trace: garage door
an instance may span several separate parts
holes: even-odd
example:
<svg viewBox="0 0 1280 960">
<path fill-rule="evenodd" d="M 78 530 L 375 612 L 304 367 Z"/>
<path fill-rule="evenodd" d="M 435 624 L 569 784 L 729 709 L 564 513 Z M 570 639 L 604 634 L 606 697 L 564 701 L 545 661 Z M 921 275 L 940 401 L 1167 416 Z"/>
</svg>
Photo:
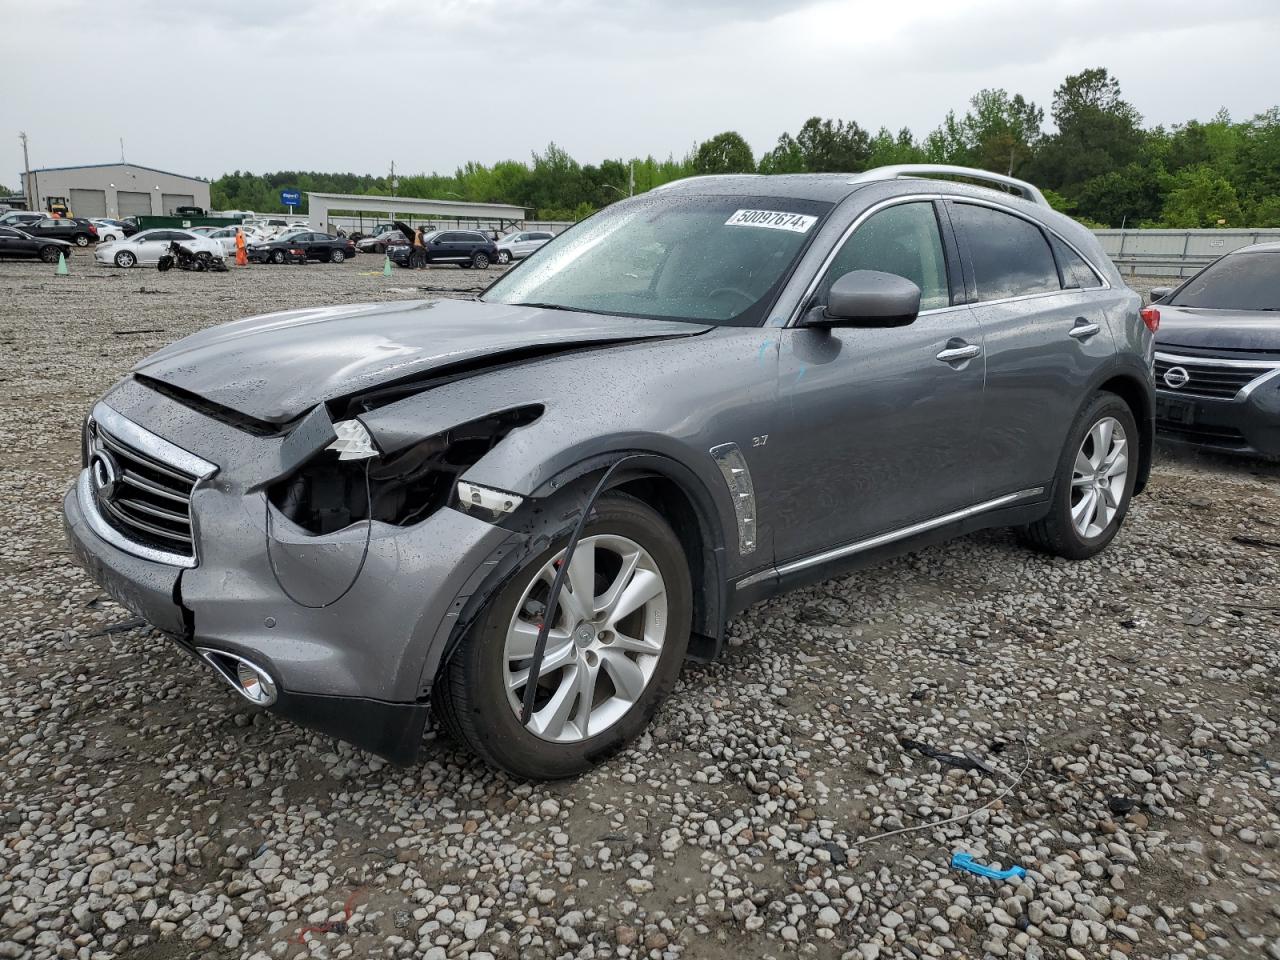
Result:
<svg viewBox="0 0 1280 960">
<path fill-rule="evenodd" d="M 194 197 L 191 195 L 181 195 L 164 193 L 162 196 L 162 211 L 164 215 L 174 215 L 177 207 L 182 206 L 194 206 Z"/>
<path fill-rule="evenodd" d="M 152 214 L 150 193 L 138 192 L 119 191 L 117 195 L 118 199 L 118 216 L 122 217 L 137 216 L 147 216 Z"/>
<path fill-rule="evenodd" d="M 71 188 L 70 193 L 70 203 L 73 214 L 78 217 L 103 217 L 107 216 L 105 190 L 81 189 Z"/>
</svg>

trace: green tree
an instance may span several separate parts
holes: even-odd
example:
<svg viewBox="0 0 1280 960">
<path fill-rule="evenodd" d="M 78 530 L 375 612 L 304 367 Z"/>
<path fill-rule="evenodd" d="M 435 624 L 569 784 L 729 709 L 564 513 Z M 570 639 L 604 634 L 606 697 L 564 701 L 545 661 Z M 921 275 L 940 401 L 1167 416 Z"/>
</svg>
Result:
<svg viewBox="0 0 1280 960">
<path fill-rule="evenodd" d="M 925 150 L 915 142 L 909 128 L 904 127 L 895 135 L 886 127 L 881 127 L 870 143 L 870 150 L 867 162 L 868 169 L 888 165 L 925 162 L 928 158 Z"/>
<path fill-rule="evenodd" d="M 1012 175 L 1024 166 L 1031 157 L 1041 136 L 1043 110 L 1019 94 L 1011 96 L 1003 89 L 983 89 L 970 100 L 970 109 L 962 122 L 970 163 L 984 169 Z"/>
<path fill-rule="evenodd" d="M 871 148 L 871 139 L 868 133 L 854 121 L 831 120 L 812 117 L 803 124 L 795 138 L 807 172 L 856 172 L 867 169 Z"/>
<path fill-rule="evenodd" d="M 754 157 L 749 146 L 741 135 L 731 130 L 719 134 L 698 145 L 693 157 L 692 166 L 695 172 L 702 174 L 749 173 L 755 171 Z"/>
<path fill-rule="evenodd" d="M 806 171 L 804 155 L 798 143 L 789 133 L 783 133 L 779 138 L 777 145 L 762 157 L 759 166 L 759 172 L 765 174 L 776 174 L 799 173 Z"/>
<path fill-rule="evenodd" d="M 1165 199 L 1161 217 L 1162 225 L 1175 228 L 1203 228 L 1219 226 L 1243 226 L 1243 212 L 1234 187 L 1209 164 L 1198 164 L 1186 168 L 1171 176 L 1171 183 Z"/>
<path fill-rule="evenodd" d="M 1051 113 L 1058 132 L 1045 138 L 1029 168 L 1040 184 L 1072 194 L 1072 187 L 1138 160 L 1144 134 L 1140 127 L 1141 117 L 1134 107 L 1122 98 L 1118 81 L 1103 68 L 1093 68 L 1069 77 L 1056 89 Z"/>
</svg>

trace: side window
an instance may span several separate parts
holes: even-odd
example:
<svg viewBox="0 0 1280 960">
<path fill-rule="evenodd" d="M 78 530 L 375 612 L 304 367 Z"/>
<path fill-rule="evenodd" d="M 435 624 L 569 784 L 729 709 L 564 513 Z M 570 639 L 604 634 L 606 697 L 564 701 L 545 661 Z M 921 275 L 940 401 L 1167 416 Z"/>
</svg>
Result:
<svg viewBox="0 0 1280 960">
<path fill-rule="evenodd" d="M 971 256 L 979 301 L 987 301 L 1060 290 L 1061 286 L 1056 265 L 1048 243 L 1039 227 L 1024 219 L 992 208 L 957 202 L 952 208 L 952 214 L 959 226 Z"/>
<path fill-rule="evenodd" d="M 831 286 L 840 276 L 855 270 L 874 270 L 897 275 L 910 280 L 921 288 L 921 310 L 949 306 L 950 297 L 944 253 L 935 212 L 931 201 L 915 201 L 891 206 L 873 215 L 858 227 L 842 246 L 826 272 L 819 287 L 819 299 L 825 302 Z"/>
<path fill-rule="evenodd" d="M 1065 243 L 1053 235 L 1051 242 L 1060 269 L 1064 289 L 1081 289 L 1096 288 L 1102 285 L 1097 273 L 1073 250 Z"/>
</svg>

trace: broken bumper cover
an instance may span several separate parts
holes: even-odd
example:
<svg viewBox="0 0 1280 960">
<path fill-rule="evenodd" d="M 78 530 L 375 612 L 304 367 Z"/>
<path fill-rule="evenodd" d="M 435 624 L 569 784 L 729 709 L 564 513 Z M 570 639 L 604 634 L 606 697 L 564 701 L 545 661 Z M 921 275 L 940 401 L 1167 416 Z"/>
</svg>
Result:
<svg viewBox="0 0 1280 960">
<path fill-rule="evenodd" d="M 83 476 L 64 498 L 64 522 L 69 542 L 82 565 L 114 599 L 188 648 L 212 649 L 244 657 L 266 671 L 279 691 L 271 711 L 399 762 L 412 762 L 421 740 L 431 686 L 451 632 L 468 598 L 480 587 L 513 538 L 511 532 L 447 507 L 410 528 L 374 523 L 371 532 L 362 523 L 333 536 L 309 536 L 275 514 L 272 560 L 266 554 L 266 497 L 260 492 L 245 492 L 232 478 L 215 477 L 195 490 L 190 503 L 199 559 L 195 567 L 183 568 L 138 556 L 105 540 L 93 528 L 100 517 Z M 214 462 L 220 453 L 214 444 L 193 444 Z M 360 564 L 368 531 L 368 554 Z M 239 435 L 249 445 L 256 439 Z"/>
</svg>

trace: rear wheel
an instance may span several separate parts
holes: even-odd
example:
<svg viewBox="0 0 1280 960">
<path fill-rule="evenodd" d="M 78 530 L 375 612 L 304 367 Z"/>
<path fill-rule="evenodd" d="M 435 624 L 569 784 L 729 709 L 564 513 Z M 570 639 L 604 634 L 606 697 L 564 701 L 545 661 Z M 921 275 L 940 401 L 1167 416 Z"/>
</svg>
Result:
<svg viewBox="0 0 1280 960">
<path fill-rule="evenodd" d="M 1072 560 L 1087 559 L 1102 551 L 1116 535 L 1127 514 L 1138 471 L 1138 430 L 1130 408 L 1120 397 L 1110 393 L 1100 393 L 1082 410 L 1073 427 L 1060 460 L 1048 516 L 1022 530 L 1023 539 L 1036 549 Z"/>
<path fill-rule="evenodd" d="M 688 643 L 692 609 L 690 576 L 682 545 L 664 519 L 645 503 L 616 493 L 599 499 L 569 566 L 535 686 L 533 711 L 528 726 L 520 725 L 519 714 L 529 682 L 535 643 L 553 578 L 562 559 L 569 530 L 551 533 L 552 546 L 527 560 L 490 601 L 436 681 L 435 703 L 448 731 L 488 762 L 517 776 L 532 779 L 557 779 L 581 774 L 640 734 L 677 678 Z"/>
<path fill-rule="evenodd" d="M 284 250 L 276 250 L 271 253 L 270 259 L 272 263 L 279 264 L 285 263 L 286 257 Z"/>
<path fill-rule="evenodd" d="M 56 246 L 51 245 L 40 248 L 39 253 L 39 257 L 43 262 L 51 264 L 57 262 L 60 254 L 60 248 Z"/>
<path fill-rule="evenodd" d="M 488 268 L 490 264 L 490 258 L 486 253 L 478 252 L 472 256 L 471 264 L 474 268 L 483 270 Z"/>
<path fill-rule="evenodd" d="M 127 268 L 133 267 L 138 262 L 136 257 L 131 251 L 119 251 L 114 258 L 114 262 L 118 267 Z"/>
<path fill-rule="evenodd" d="M 89 234 L 78 234 L 73 237 L 73 242 L 80 247 L 87 247 L 91 241 Z"/>
</svg>

